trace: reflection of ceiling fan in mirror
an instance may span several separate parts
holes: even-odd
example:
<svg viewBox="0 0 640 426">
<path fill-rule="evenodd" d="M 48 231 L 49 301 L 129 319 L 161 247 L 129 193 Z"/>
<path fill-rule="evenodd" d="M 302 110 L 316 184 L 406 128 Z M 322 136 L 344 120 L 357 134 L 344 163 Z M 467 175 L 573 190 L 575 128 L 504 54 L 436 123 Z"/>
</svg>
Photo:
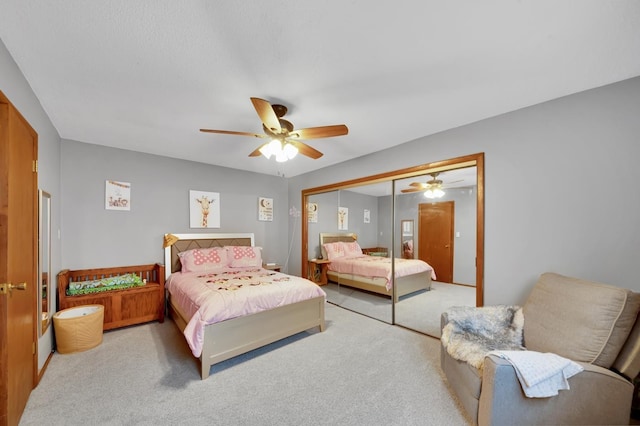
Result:
<svg viewBox="0 0 640 426">
<path fill-rule="evenodd" d="M 288 110 L 284 105 L 271 104 L 267 101 L 259 98 L 250 98 L 262 122 L 262 126 L 265 134 L 259 134 L 247 132 L 206 129 L 200 129 L 201 132 L 216 133 L 264 138 L 269 140 L 250 153 L 249 157 L 264 155 L 267 159 L 274 155 L 277 161 L 282 162 L 293 158 L 298 152 L 313 159 L 319 158 L 324 154 L 302 142 L 302 140 L 326 138 L 348 134 L 348 129 L 346 125 L 335 125 L 298 129 L 294 130 L 293 124 L 282 118 Z"/>
<path fill-rule="evenodd" d="M 425 198 L 440 198 L 445 195 L 444 189 L 446 189 L 442 180 L 438 179 L 439 171 L 434 173 L 430 173 L 431 179 L 426 182 L 413 182 L 409 184 L 410 188 L 404 189 L 400 191 L 403 193 L 424 192 Z M 463 180 L 458 180 L 447 183 L 450 184 L 460 182 Z"/>
</svg>

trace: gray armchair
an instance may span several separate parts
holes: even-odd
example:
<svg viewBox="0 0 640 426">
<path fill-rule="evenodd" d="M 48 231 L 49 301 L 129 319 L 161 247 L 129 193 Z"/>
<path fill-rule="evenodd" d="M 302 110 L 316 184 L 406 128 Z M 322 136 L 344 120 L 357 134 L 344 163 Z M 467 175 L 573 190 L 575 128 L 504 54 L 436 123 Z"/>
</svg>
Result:
<svg viewBox="0 0 640 426">
<path fill-rule="evenodd" d="M 546 398 L 528 398 L 524 394 L 512 365 L 504 359 L 491 355 L 485 357 L 483 366 L 479 369 L 453 357 L 441 345 L 441 365 L 450 386 L 471 419 L 479 425 L 502 425 L 629 424 L 634 387 L 631 381 L 640 372 L 640 321 L 636 321 L 640 307 L 640 294 L 621 288 L 563 276 L 547 272 L 540 277 L 523 306 L 524 322 L 523 336 L 525 349 L 541 352 L 551 352 L 577 362 L 585 370 L 569 379 L 570 390 L 561 390 L 557 396 Z M 442 316 L 443 328 L 449 321 L 446 311 Z"/>
</svg>

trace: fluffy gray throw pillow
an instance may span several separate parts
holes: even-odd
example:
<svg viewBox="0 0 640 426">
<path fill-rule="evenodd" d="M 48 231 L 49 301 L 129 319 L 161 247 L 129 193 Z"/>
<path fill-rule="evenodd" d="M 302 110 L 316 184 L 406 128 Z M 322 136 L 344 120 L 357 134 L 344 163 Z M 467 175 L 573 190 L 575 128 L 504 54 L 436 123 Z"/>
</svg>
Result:
<svg viewBox="0 0 640 426">
<path fill-rule="evenodd" d="M 485 354 L 493 350 L 526 350 L 523 346 L 523 335 L 524 317 L 520 306 L 511 306 L 499 305 L 486 307 L 473 307 L 461 306 L 448 308 L 446 312 L 448 323 L 443 327 L 441 339 L 443 346 L 453 358 L 466 362 L 478 369 L 482 369 Z"/>
</svg>

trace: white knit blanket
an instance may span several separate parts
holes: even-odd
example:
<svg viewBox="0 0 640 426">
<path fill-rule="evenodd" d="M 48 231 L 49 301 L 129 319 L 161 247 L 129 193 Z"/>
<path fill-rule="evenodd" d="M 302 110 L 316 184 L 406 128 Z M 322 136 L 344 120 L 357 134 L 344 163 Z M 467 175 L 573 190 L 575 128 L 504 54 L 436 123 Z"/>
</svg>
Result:
<svg viewBox="0 0 640 426">
<path fill-rule="evenodd" d="M 509 361 L 513 366 L 519 381 L 526 396 L 532 398 L 544 398 L 558 395 L 558 391 L 570 389 L 568 379 L 579 372 L 583 371 L 583 367 L 573 361 L 552 353 L 544 353 L 533 351 L 491 351 L 486 355 L 494 355 Z"/>
</svg>

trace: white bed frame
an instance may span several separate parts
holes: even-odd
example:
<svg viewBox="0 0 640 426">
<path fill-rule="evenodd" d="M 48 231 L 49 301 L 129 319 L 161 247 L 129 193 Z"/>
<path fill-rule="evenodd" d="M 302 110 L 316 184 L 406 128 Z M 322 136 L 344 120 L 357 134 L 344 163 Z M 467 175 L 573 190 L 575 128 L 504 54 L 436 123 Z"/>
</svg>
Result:
<svg viewBox="0 0 640 426">
<path fill-rule="evenodd" d="M 386 290 L 386 279 L 381 278 L 377 279 L 366 278 L 351 274 L 343 274 L 332 271 L 328 271 L 327 276 L 330 281 L 343 285 L 391 297 L 397 302 L 400 297 L 422 290 L 430 290 L 431 286 L 431 271 L 418 273 L 394 279 L 394 284 L 391 290 Z M 353 233 L 320 233 L 320 248 L 324 243 L 339 242 L 350 242 L 357 241 L 357 235 Z"/>
<path fill-rule="evenodd" d="M 324 313 L 325 297 L 317 297 L 312 299 L 291 304 L 247 316 L 232 319 L 206 326 L 205 331 L 203 351 L 199 359 L 202 379 L 207 379 L 212 365 L 303 331 L 316 327 L 322 332 L 325 328 L 325 318 Z M 233 245 L 254 246 L 254 233 L 244 233 L 242 234 L 165 234 L 177 237 L 178 241 L 165 249 L 165 261 L 166 279 L 172 273 L 181 270 L 177 253 L 195 248 L 219 247 Z M 189 319 L 173 303 L 167 292 L 168 313 L 180 330 L 184 331 Z"/>
</svg>

